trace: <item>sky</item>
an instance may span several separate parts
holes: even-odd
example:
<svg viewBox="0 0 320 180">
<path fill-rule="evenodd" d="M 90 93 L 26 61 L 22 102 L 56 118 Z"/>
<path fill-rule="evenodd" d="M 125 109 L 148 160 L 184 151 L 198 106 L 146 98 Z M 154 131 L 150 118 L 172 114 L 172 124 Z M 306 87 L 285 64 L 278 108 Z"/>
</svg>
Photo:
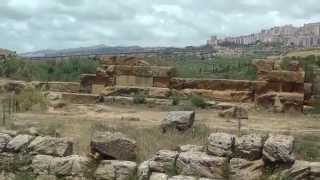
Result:
<svg viewBox="0 0 320 180">
<path fill-rule="evenodd" d="M 32 51 L 42 49 L 58 49 L 89 46 L 103 44 L 110 46 L 129 46 L 133 45 L 146 46 L 175 46 L 179 47 L 204 44 L 211 35 L 217 35 L 221 37 L 241 35 L 257 32 L 264 28 L 268 28 L 278 25 L 292 24 L 298 26 L 311 22 L 320 22 L 320 9 L 319 0 L 0 0 L 0 47 L 22 52 Z"/>
</svg>

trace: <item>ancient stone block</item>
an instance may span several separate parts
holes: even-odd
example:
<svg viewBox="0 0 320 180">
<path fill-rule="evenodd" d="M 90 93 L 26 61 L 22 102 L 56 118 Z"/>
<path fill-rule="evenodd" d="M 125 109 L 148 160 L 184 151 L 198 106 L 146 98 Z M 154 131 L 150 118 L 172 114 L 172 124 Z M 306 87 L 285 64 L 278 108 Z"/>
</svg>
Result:
<svg viewBox="0 0 320 180">
<path fill-rule="evenodd" d="M 136 174 L 137 163 L 128 161 L 108 160 L 105 160 L 107 161 L 102 161 L 99 165 L 94 174 L 94 178 L 97 180 L 110 180 L 108 179 L 117 180 L 128 180 L 133 179 Z"/>
<path fill-rule="evenodd" d="M 227 164 L 227 159 L 222 157 L 218 157 L 207 155 L 206 153 L 200 152 L 183 152 L 185 153 L 180 153 L 180 154 L 177 160 L 177 169 L 179 174 L 183 175 L 200 177 L 204 177 L 216 179 L 223 179 L 224 175 L 224 170 Z"/>
<path fill-rule="evenodd" d="M 118 132 L 114 133 L 110 132 L 95 132 L 92 137 L 90 145 L 91 151 L 94 155 L 94 153 L 98 153 L 103 159 L 108 159 L 127 160 L 134 160 L 136 157 L 137 150 L 136 141 L 135 141 L 123 134 Z"/>
<path fill-rule="evenodd" d="M 27 146 L 31 141 L 34 137 L 29 135 L 19 135 L 15 137 L 10 141 L 9 142 L 6 147 L 7 150 L 13 152 L 18 152 L 24 148 L 28 147 Z"/>
<path fill-rule="evenodd" d="M 233 180 L 259 180 L 262 178 L 263 172 L 264 163 L 263 160 L 251 161 L 250 161 L 243 159 L 234 158 L 230 160 L 230 179 Z"/>
<path fill-rule="evenodd" d="M 263 149 L 263 155 L 264 159 L 265 159 L 272 162 L 285 163 L 292 163 L 295 161 L 295 157 L 293 155 L 293 145 L 294 139 L 292 136 L 278 135 L 270 135 L 270 136 L 265 143 Z"/>
<path fill-rule="evenodd" d="M 72 154 L 73 152 L 73 141 L 70 139 L 64 138 L 44 137 L 38 136 L 40 137 L 37 137 L 29 144 L 28 149 L 33 154 L 38 154 L 47 155 L 58 156 L 62 157 L 63 156 L 68 156 Z"/>
<path fill-rule="evenodd" d="M 178 152 L 177 151 L 161 150 L 157 152 L 155 156 L 153 156 L 149 162 L 149 166 L 151 171 L 154 172 L 170 173 L 174 172 L 175 168 L 176 160 L 178 156 Z"/>
<path fill-rule="evenodd" d="M 225 157 L 231 157 L 233 153 L 232 151 L 234 146 L 235 140 L 235 136 L 229 134 L 223 133 L 212 133 L 208 138 L 207 152 L 212 155 L 216 156 Z"/>
<path fill-rule="evenodd" d="M 50 91 L 59 92 L 64 92 L 75 93 L 79 93 L 80 91 L 80 84 L 76 82 L 47 82 L 48 86 L 48 90 Z"/>
<path fill-rule="evenodd" d="M 301 72 L 285 71 L 269 71 L 267 72 L 261 72 L 259 75 L 258 81 L 259 80 L 263 80 L 271 82 L 289 82 L 300 83 L 304 83 L 305 79 L 305 73 L 300 71 Z"/>
<path fill-rule="evenodd" d="M 262 156 L 263 141 L 261 136 L 256 134 L 248 134 L 250 135 L 245 135 L 236 139 L 235 144 L 235 156 L 241 158 L 247 159 L 253 161 L 251 160 L 256 160 L 261 158 Z"/>
<path fill-rule="evenodd" d="M 80 77 L 80 92 L 85 93 L 91 93 L 92 91 L 92 84 L 94 84 L 96 78 L 96 74 L 81 74 Z"/>
<path fill-rule="evenodd" d="M 193 111 L 172 111 L 174 112 L 169 112 L 166 117 L 162 120 L 161 125 L 163 132 L 165 132 L 169 129 L 176 129 L 180 131 L 184 131 L 192 127 L 193 124 L 195 119 L 195 112 Z"/>
</svg>

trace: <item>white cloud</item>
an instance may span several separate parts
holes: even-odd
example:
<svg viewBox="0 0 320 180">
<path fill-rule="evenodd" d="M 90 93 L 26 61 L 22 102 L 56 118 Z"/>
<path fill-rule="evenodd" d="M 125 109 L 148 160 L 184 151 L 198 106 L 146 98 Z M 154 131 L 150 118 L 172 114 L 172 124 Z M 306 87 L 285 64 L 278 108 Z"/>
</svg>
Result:
<svg viewBox="0 0 320 180">
<path fill-rule="evenodd" d="M 76 46 L 86 46 L 98 44 L 114 45 L 171 46 L 177 46 L 198 45 L 204 43 L 209 36 L 215 34 L 222 36 L 246 34 L 277 25 L 289 24 L 300 25 L 306 22 L 320 21 L 320 7 L 317 0 L 270 0 L 266 1 L 254 0 L 154 0 L 94 0 L 1 0 L 0 9 L 0 47 L 23 51 L 52 48 L 66 48 Z"/>
</svg>

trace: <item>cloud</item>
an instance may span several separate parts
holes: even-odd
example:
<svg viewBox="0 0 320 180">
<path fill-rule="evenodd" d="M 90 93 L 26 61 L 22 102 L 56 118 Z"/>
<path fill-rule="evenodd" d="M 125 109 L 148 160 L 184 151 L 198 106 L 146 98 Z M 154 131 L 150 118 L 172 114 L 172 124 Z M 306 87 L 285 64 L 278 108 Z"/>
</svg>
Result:
<svg viewBox="0 0 320 180">
<path fill-rule="evenodd" d="M 256 0 L 155 0 L 128 0 L 124 1 L 116 0 L 45 0 L 1 0 L 0 9 L 0 47 L 12 49 L 21 52 L 47 48 L 56 49 L 99 44 L 114 45 L 168 46 L 183 46 L 203 44 L 208 37 L 215 34 L 221 36 L 246 34 L 277 25 L 291 24 L 300 25 L 307 22 L 320 21 L 320 7 L 317 0 L 270 0 L 266 1 Z"/>
</svg>

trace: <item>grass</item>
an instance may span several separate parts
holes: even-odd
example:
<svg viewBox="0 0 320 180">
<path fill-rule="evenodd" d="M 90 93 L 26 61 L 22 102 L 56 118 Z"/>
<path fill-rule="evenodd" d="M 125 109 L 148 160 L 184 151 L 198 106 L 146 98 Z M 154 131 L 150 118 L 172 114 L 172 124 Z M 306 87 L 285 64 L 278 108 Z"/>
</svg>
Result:
<svg viewBox="0 0 320 180">
<path fill-rule="evenodd" d="M 46 98 L 44 96 L 40 91 L 33 88 L 25 88 L 20 94 L 16 95 L 16 100 L 17 110 L 21 112 L 29 111 L 30 110 L 34 108 L 36 107 L 34 106 L 38 106 L 37 109 L 40 110 L 46 110 L 47 106 L 48 103 Z"/>
<path fill-rule="evenodd" d="M 111 127 L 109 123 L 98 122 L 91 127 L 93 127 L 91 131 L 101 130 L 108 131 L 117 132 L 121 132 L 136 140 L 138 149 L 137 161 L 141 162 L 150 158 L 158 151 L 167 149 L 168 150 L 177 150 L 180 145 L 190 144 L 201 145 L 205 145 L 208 137 L 210 133 L 210 131 L 206 126 L 198 124 L 194 128 L 189 130 L 185 132 L 171 131 L 166 132 L 168 133 L 163 134 L 160 128 L 156 127 L 148 128 L 141 128 L 137 129 L 124 124 L 119 124 Z"/>
<path fill-rule="evenodd" d="M 320 160 L 320 135 L 313 134 L 311 135 L 306 135 L 296 136 L 295 139 L 296 139 L 295 146 L 295 153 L 298 159 L 302 159 L 308 161 L 315 161 L 319 162 Z"/>
<path fill-rule="evenodd" d="M 203 109 L 207 107 L 208 105 L 206 102 L 201 96 L 193 95 L 190 99 L 190 101 L 193 106 L 198 107 Z"/>
</svg>

